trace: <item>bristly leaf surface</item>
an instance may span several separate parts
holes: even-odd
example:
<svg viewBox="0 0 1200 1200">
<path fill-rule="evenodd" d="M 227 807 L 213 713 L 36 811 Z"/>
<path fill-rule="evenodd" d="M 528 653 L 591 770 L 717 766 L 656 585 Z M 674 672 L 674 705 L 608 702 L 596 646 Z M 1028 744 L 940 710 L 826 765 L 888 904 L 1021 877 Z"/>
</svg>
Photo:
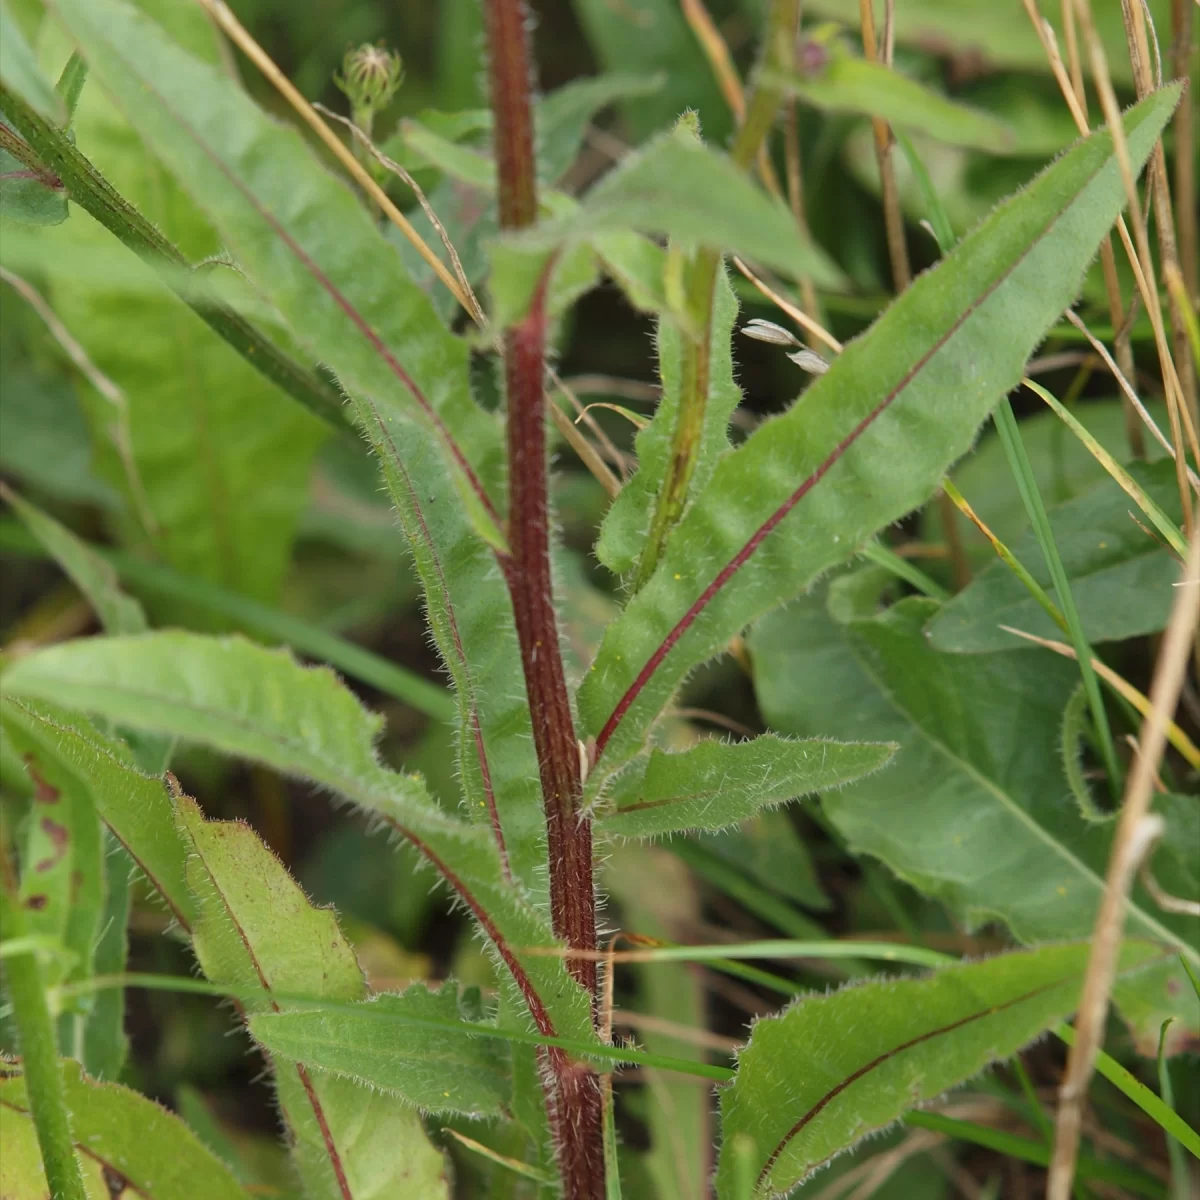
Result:
<svg viewBox="0 0 1200 1200">
<path fill-rule="evenodd" d="M 754 1196 L 782 1196 L 819 1167 L 856 1142 L 1018 1050 L 1076 1008 L 1091 946 L 1084 943 L 1041 947 L 940 970 L 928 978 L 882 980 L 851 986 L 831 994 L 805 996 L 779 1015 L 756 1021 L 748 1045 L 739 1053 L 737 1077 L 720 1095 L 724 1144 L 717 1175 L 718 1196 L 734 1199 L 734 1156 L 727 1148 L 741 1136 L 753 1144 Z M 1163 948 L 1147 942 L 1129 942 L 1122 948 L 1120 970 L 1130 972 L 1162 955 Z"/>
<path fill-rule="evenodd" d="M 645 543 L 656 498 L 668 465 L 679 402 L 685 337 L 670 316 L 663 314 L 658 319 L 657 346 L 662 395 L 649 424 L 639 432 L 635 441 L 637 469 L 618 494 L 605 517 L 594 552 L 603 564 L 620 575 L 632 570 Z M 728 428 L 730 419 L 743 396 L 735 381 L 731 341 L 738 312 L 737 301 L 724 270 L 719 270 L 714 295 L 710 340 L 709 386 L 704 412 L 704 436 L 700 444 L 690 486 L 690 493 L 697 496 L 712 476 L 720 456 L 729 450 Z"/>
<path fill-rule="evenodd" d="M 680 754 L 653 750 L 643 773 L 617 785 L 613 809 L 605 813 L 598 822 L 599 831 L 629 838 L 648 838 L 688 830 L 719 830 L 746 820 L 762 809 L 807 794 L 833 789 L 885 766 L 895 748 L 892 744 L 840 743 L 831 740 L 795 741 L 767 734 L 738 744 L 707 740 Z"/>
<path fill-rule="evenodd" d="M 251 1019 L 251 1032 L 271 1053 L 393 1093 L 428 1111 L 461 1113 L 478 1117 L 496 1117 L 506 1112 L 509 1090 L 506 1056 L 499 1043 L 387 1019 L 393 1017 L 451 1023 L 476 1019 L 461 1007 L 458 984 L 449 980 L 436 991 L 419 982 L 400 994 L 383 994 L 364 1001 L 357 1011 L 345 1009 L 262 1013 Z"/>
<path fill-rule="evenodd" d="M 373 746 L 380 724 L 328 669 L 302 668 L 285 652 L 265 649 L 238 637 L 217 638 L 171 630 L 129 638 L 86 639 L 47 648 L 24 657 L 3 674 L 6 693 L 69 704 L 136 728 L 165 733 L 263 764 L 348 797 L 410 842 L 443 877 L 479 922 L 528 1003 L 542 1033 L 591 1039 L 592 1028 L 587 997 L 572 979 L 560 957 L 523 953 L 526 948 L 557 946 L 548 921 L 507 878 L 488 827 L 456 819 L 433 804 L 419 778 L 387 770 L 377 760 Z"/>
<path fill-rule="evenodd" d="M 342 934 L 332 911 L 315 909 L 251 828 L 241 823 L 207 821 L 192 799 L 181 795 L 176 802 L 178 821 L 193 850 L 186 871 L 197 909 L 192 945 L 208 979 L 239 990 L 245 1013 L 284 1011 L 288 994 L 342 1002 L 362 999 L 367 989 L 353 950 Z M 348 1080 L 312 1071 L 302 1063 L 279 1064 L 274 1074 L 281 1109 L 292 1138 L 297 1167 L 312 1196 L 346 1200 L 387 1197 L 406 1192 L 433 1199 L 450 1195 L 442 1155 L 428 1142 L 416 1107 Z"/>
<path fill-rule="evenodd" d="M 864 336 L 850 345 L 789 413 L 763 424 L 739 449 L 725 457 L 672 536 L 656 573 L 611 626 L 578 698 L 583 725 L 597 743 L 598 762 L 588 782 L 594 793 L 608 774 L 638 752 L 652 723 L 688 672 L 724 647 L 747 623 L 796 594 L 823 571 L 845 559 L 882 527 L 918 506 L 934 492 L 948 467 L 969 448 L 978 427 L 1001 395 L 1017 384 L 1029 353 L 1076 293 L 1087 264 L 1125 200 L 1109 133 L 1101 131 L 1082 141 L 1001 208 L 898 299 Z M 1125 115 L 1130 154 L 1141 164 L 1179 101 L 1179 88 L 1173 85 L 1149 97 Z"/>
<path fill-rule="evenodd" d="M 352 192 L 319 164 L 297 132 L 280 126 L 206 64 L 187 55 L 122 0 L 64 0 L 56 4 L 93 68 L 142 136 L 211 218 L 253 283 L 275 305 L 313 358 L 331 364 L 349 394 L 356 419 L 377 454 L 426 592 L 430 627 L 456 687 L 460 709 L 460 759 L 468 812 L 501 837 L 508 868 L 537 902 L 545 896 L 545 846 L 528 714 L 508 599 L 493 549 L 502 543 L 497 506 L 503 471 L 503 446 L 499 421 L 476 405 L 470 393 L 467 343 L 444 328 L 425 292 L 410 278 L 396 249 L 382 237 Z"/>
<path fill-rule="evenodd" d="M 126 1086 L 91 1080 L 74 1060 L 64 1058 L 62 1065 L 66 1096 L 76 1132 L 76 1145 L 90 1197 L 136 1196 L 145 1200 L 248 1200 L 248 1194 L 231 1172 L 174 1113 Z M 4 1150 L 1 1172 L 6 1196 L 29 1198 L 48 1196 L 36 1143 L 25 1080 L 18 1065 L 5 1062 L 0 1068 L 0 1125 Z"/>
</svg>

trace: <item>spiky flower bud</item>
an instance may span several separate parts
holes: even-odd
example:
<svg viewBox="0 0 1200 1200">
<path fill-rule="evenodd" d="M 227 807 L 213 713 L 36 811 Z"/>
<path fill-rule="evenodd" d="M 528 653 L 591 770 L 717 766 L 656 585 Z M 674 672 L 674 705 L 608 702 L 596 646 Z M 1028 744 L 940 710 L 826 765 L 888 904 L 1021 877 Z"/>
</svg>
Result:
<svg viewBox="0 0 1200 1200">
<path fill-rule="evenodd" d="M 350 101 L 354 122 L 368 132 L 375 115 L 388 105 L 403 81 L 404 69 L 401 56 L 382 45 L 365 44 L 347 51 L 344 57 L 341 74 L 334 74 L 334 82 L 346 95 Z"/>
</svg>

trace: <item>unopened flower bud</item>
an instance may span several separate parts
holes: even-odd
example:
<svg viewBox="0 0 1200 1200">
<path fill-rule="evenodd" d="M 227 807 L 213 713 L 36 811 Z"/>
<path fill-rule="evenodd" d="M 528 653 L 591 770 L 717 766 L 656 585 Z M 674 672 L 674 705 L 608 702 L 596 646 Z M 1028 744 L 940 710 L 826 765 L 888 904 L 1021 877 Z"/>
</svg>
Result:
<svg viewBox="0 0 1200 1200">
<path fill-rule="evenodd" d="M 368 130 L 373 117 L 389 103 L 399 89 L 404 77 L 403 63 L 399 54 L 380 45 L 365 44 L 346 52 L 341 73 L 334 76 L 334 82 L 346 95 L 350 101 L 355 123 Z"/>
</svg>

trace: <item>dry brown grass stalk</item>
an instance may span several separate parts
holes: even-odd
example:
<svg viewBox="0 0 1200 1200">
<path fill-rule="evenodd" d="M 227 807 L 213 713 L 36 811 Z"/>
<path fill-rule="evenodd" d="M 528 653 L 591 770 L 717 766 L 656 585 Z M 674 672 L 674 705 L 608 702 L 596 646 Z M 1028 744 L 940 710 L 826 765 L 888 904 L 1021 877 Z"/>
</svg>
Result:
<svg viewBox="0 0 1200 1200">
<path fill-rule="evenodd" d="M 1086 1092 L 1103 1035 L 1125 919 L 1125 907 L 1132 880 L 1151 842 L 1161 830 L 1161 820 L 1149 814 L 1157 768 L 1165 748 L 1168 723 L 1176 706 L 1195 641 L 1200 609 L 1200 536 L 1193 536 L 1186 566 L 1158 656 L 1150 692 L 1150 711 L 1144 719 L 1139 738 L 1140 750 L 1129 773 L 1111 854 L 1105 889 L 1092 938 L 1092 947 L 1076 1022 L 1076 1035 L 1060 1090 L 1053 1155 L 1048 1182 L 1047 1200 L 1069 1200 L 1073 1185 Z"/>
</svg>

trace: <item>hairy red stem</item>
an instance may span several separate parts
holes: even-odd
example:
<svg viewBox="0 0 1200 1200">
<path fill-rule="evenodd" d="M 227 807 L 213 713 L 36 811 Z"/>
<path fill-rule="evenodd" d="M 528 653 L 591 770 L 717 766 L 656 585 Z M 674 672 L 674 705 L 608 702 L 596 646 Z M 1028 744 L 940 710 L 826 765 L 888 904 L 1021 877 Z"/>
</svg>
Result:
<svg viewBox="0 0 1200 1200">
<path fill-rule="evenodd" d="M 528 316 L 505 334 L 510 557 L 504 565 L 515 618 L 541 782 L 547 831 L 552 919 L 555 933 L 575 949 L 595 951 L 596 941 L 591 825 L 582 815 L 582 783 L 578 746 L 562 662 L 550 567 L 550 526 L 544 392 L 547 277 L 543 277 Z M 536 172 L 530 90 L 532 77 L 523 0 L 486 0 L 486 15 L 501 229 L 520 229 L 535 222 L 537 211 Z M 602 1094 L 594 1070 L 560 1055 L 545 1056 L 555 1081 L 550 1114 L 566 1200 L 601 1200 L 605 1193 Z M 591 995 L 596 997 L 596 962 L 590 958 L 570 959 L 570 970 Z"/>
</svg>

